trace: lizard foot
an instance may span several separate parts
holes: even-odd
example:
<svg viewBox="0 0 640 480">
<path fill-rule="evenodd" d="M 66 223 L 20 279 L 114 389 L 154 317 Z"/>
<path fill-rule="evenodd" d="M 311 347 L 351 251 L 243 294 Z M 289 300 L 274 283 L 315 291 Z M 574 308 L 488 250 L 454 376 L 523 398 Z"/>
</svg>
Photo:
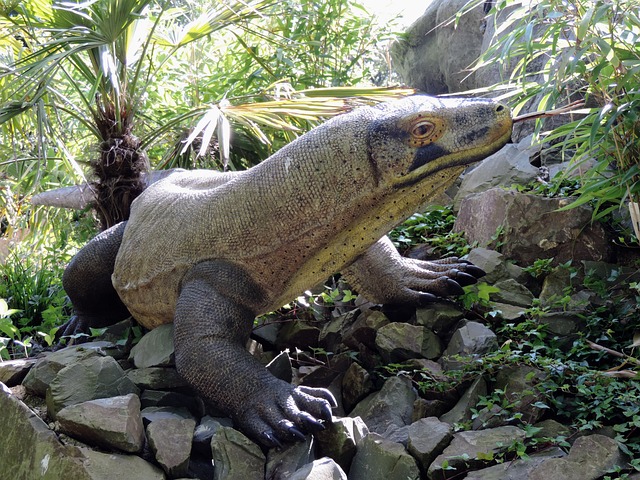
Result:
<svg viewBox="0 0 640 480">
<path fill-rule="evenodd" d="M 258 391 L 249 402 L 249 406 L 233 418 L 241 430 L 264 446 L 269 447 L 280 447 L 283 443 L 304 440 L 306 434 L 324 430 L 326 422 L 331 422 L 331 408 L 337 406 L 336 400 L 328 390 L 320 388 L 313 388 L 301 386 L 295 388 L 285 382 L 278 381 L 267 389 Z"/>
</svg>

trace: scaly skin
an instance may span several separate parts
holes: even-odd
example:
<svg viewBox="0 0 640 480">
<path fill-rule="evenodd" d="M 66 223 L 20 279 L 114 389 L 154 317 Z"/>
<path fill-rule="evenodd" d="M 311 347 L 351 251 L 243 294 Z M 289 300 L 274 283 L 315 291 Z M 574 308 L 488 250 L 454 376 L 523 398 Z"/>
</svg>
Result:
<svg viewBox="0 0 640 480">
<path fill-rule="evenodd" d="M 467 165 L 485 157 L 502 147 L 510 138 L 511 120 L 507 107 L 485 100 L 438 99 L 416 96 L 338 116 L 291 143 L 263 163 L 247 171 L 228 174 L 209 172 L 178 172 L 149 187 L 134 203 L 128 225 L 103 233 L 100 242 L 92 241 L 73 262 L 74 282 L 65 274 L 80 325 L 105 318 L 85 307 L 92 303 L 90 279 L 100 279 L 101 292 L 113 267 L 113 289 L 136 319 L 147 328 L 174 321 L 176 360 L 178 371 L 208 400 L 227 411 L 246 434 L 269 447 L 323 428 L 322 421 L 329 421 L 335 400 L 327 390 L 296 388 L 273 377 L 244 350 L 255 316 L 275 309 L 340 270 L 358 290 L 375 302 L 424 304 L 440 296 L 461 294 L 461 286 L 473 283 L 484 273 L 469 263 L 451 259 L 431 263 L 401 258 L 384 234 L 447 188 Z"/>
</svg>

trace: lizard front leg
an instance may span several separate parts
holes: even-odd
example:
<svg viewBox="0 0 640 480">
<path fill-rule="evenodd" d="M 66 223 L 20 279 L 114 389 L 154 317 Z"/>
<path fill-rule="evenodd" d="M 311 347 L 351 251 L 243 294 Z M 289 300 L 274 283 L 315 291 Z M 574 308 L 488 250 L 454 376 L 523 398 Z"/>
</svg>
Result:
<svg viewBox="0 0 640 480">
<path fill-rule="evenodd" d="M 453 257 L 434 261 L 427 261 L 405 258 L 400 255 L 389 238 L 385 236 L 374 244 L 362 255 L 347 268 L 342 271 L 343 276 L 354 288 L 371 301 L 390 304 L 405 303 L 421 305 L 435 301 L 439 297 L 463 294 L 462 287 L 474 283 L 485 274 L 482 270 L 469 263 Z"/>
<path fill-rule="evenodd" d="M 242 269 L 223 261 L 210 261 L 196 265 L 185 276 L 177 304 L 175 318 L 175 334 L 176 365 L 180 374 L 207 400 L 230 415 L 239 429 L 253 439 L 268 447 L 276 446 L 283 442 L 303 439 L 305 434 L 324 429 L 323 422 L 331 420 L 331 407 L 337 404 L 328 390 L 293 386 L 272 376 L 245 348 L 256 314 L 251 305 L 259 303 L 262 295 L 261 290 Z"/>
</svg>

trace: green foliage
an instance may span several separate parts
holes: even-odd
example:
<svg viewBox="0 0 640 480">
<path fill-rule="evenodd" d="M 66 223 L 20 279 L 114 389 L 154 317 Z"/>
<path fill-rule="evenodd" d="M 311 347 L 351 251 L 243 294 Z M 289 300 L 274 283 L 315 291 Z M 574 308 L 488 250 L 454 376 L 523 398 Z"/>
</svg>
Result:
<svg viewBox="0 0 640 480">
<path fill-rule="evenodd" d="M 580 196 L 569 208 L 589 202 L 595 207 L 594 218 L 601 218 L 619 207 L 624 200 L 637 201 L 640 197 L 640 20 L 636 0 L 617 0 L 613 2 L 585 0 L 566 2 L 559 0 L 543 0 L 530 4 L 506 0 L 495 4 L 493 11 L 500 33 L 478 63 L 477 68 L 498 64 L 511 72 L 504 82 L 509 88 L 504 97 L 511 97 L 516 113 L 535 97 L 540 99 L 538 110 L 548 109 L 577 95 L 585 97 L 588 107 L 581 116 L 572 115 L 572 121 L 544 135 L 545 142 L 549 142 L 577 167 L 594 162 L 582 175 L 582 185 L 577 191 Z M 537 126 L 539 132 L 543 124 L 539 119 Z"/>
<path fill-rule="evenodd" d="M 465 255 L 470 251 L 471 247 L 465 239 L 463 234 L 452 231 L 455 220 L 455 214 L 450 206 L 441 206 L 433 205 L 428 208 L 426 212 L 414 214 L 399 226 L 390 232 L 389 236 L 396 246 L 402 250 L 418 244 L 426 244 L 432 247 L 434 257 L 461 256 Z"/>
</svg>

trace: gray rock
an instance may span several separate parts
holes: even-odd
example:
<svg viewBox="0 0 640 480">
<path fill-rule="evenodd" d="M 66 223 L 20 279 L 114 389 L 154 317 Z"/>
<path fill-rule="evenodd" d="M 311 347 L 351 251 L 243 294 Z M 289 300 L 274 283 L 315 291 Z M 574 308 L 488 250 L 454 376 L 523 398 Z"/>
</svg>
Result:
<svg viewBox="0 0 640 480">
<path fill-rule="evenodd" d="M 514 426 L 504 426 L 496 428 L 478 431 L 465 431 L 454 434 L 452 442 L 433 462 L 428 469 L 427 476 L 432 480 L 451 478 L 464 471 L 477 469 L 483 466 L 488 458 L 503 451 L 515 441 L 523 441 L 526 435 L 524 431 Z M 448 463 L 449 469 L 443 469 L 444 461 Z M 545 479 L 561 478 L 552 476 Z"/>
<path fill-rule="evenodd" d="M 416 309 L 416 324 L 425 327 L 437 334 L 447 332 L 455 323 L 463 318 L 463 312 L 455 305 L 436 303 L 427 307 Z"/>
<path fill-rule="evenodd" d="M 498 302 L 491 302 L 493 311 L 497 313 L 498 318 L 510 322 L 517 320 L 523 317 L 524 315 L 525 308 L 517 306 L 502 303 Z"/>
<path fill-rule="evenodd" d="M 64 368 L 57 373 L 46 392 L 47 411 L 52 418 L 56 417 L 58 411 L 65 407 L 86 401 L 102 398 L 114 397 L 131 393 L 139 395 L 139 389 L 125 376 L 124 371 L 113 357 L 89 356 Z"/>
<path fill-rule="evenodd" d="M 500 463 L 496 465 L 479 470 L 469 472 L 464 480 L 520 480 L 529 479 L 532 471 L 544 462 L 551 458 L 563 457 L 565 454 L 560 448 L 553 448 L 539 453 L 532 454 L 525 460 L 521 459 Z M 556 478 L 560 480 L 560 477 L 549 477 Z"/>
<path fill-rule="evenodd" d="M 230 418 L 218 417 L 213 417 L 206 415 L 200 419 L 199 423 L 195 429 L 193 437 L 193 448 L 201 454 L 209 456 L 211 455 L 211 439 L 219 426 L 233 427 L 233 422 Z"/>
<path fill-rule="evenodd" d="M 498 152 L 485 159 L 476 167 L 465 174 L 457 194 L 454 199 L 454 208 L 458 211 L 463 200 L 468 196 L 489 190 L 494 187 L 509 186 L 516 184 L 524 185 L 536 179 L 539 174 L 538 168 L 531 166 L 529 159 L 529 152 L 519 150 L 515 144 L 508 144 Z"/>
<path fill-rule="evenodd" d="M 498 281 L 506 279 L 511 277 L 507 268 L 507 263 L 504 255 L 494 250 L 482 247 L 478 247 L 471 250 L 464 258 L 483 270 L 487 275 L 481 279 L 489 284 L 493 284 Z"/>
<path fill-rule="evenodd" d="M 177 478 L 183 476 L 187 477 L 192 444 L 192 440 L 196 422 L 191 419 L 160 419 L 149 424 L 146 429 L 150 447 L 158 463 L 170 478 Z"/>
<path fill-rule="evenodd" d="M 109 326 L 105 327 L 103 332 L 95 337 L 95 341 L 104 341 L 113 343 L 117 345 L 126 347 L 130 345 L 133 340 L 133 332 L 134 322 L 131 316 L 126 319 Z"/>
<path fill-rule="evenodd" d="M 390 425 L 403 426 L 407 425 L 411 423 L 413 407 L 414 402 L 417 398 L 417 394 L 413 388 L 409 379 L 400 377 L 392 377 L 387 379 L 381 390 L 367 397 L 356 406 L 348 416 L 354 418 L 360 416 L 371 432 L 384 433 Z"/>
<path fill-rule="evenodd" d="M 289 444 L 280 449 L 270 449 L 267 454 L 265 477 L 271 480 L 289 480 L 295 472 L 314 461 L 316 458 L 314 454 L 314 445 L 315 441 L 312 436 L 307 436 L 304 442 L 297 442 Z"/>
<path fill-rule="evenodd" d="M 535 423 L 544 413 L 545 409 L 535 405 L 545 400 L 545 396 L 536 386 L 546 378 L 547 374 L 543 371 L 530 366 L 522 365 L 504 366 L 497 374 L 494 388 L 503 390 L 507 399 L 512 406 L 511 410 L 522 414 L 522 418 L 524 422 L 531 424 Z"/>
<path fill-rule="evenodd" d="M 288 383 L 291 383 L 293 377 L 291 360 L 287 350 L 281 352 L 270 362 L 266 366 L 267 370 L 276 377 Z"/>
<path fill-rule="evenodd" d="M 431 359 L 438 358 L 442 352 L 442 347 L 439 337 L 430 330 L 424 327 L 411 325 L 407 323 L 391 323 L 379 329 L 376 338 L 376 345 L 379 352 L 385 361 L 390 362 L 400 362 L 412 358 L 424 358 Z"/>
<path fill-rule="evenodd" d="M 361 344 L 371 349 L 376 349 L 376 335 L 378 330 L 391 322 L 384 313 L 376 310 L 367 310 L 357 317 L 353 324 L 346 329 L 343 333 L 343 343 L 350 348 L 359 349 Z"/>
<path fill-rule="evenodd" d="M 389 441 L 377 434 L 371 433 L 360 442 L 349 473 L 349 480 L 369 480 L 412 479 L 419 480 L 420 472 L 415 460 L 409 455 L 401 444 Z"/>
<path fill-rule="evenodd" d="M 143 420 L 143 424 L 146 425 L 152 422 L 163 419 L 191 419 L 195 421 L 195 419 L 187 408 L 179 407 L 147 407 L 141 410 L 141 415 Z"/>
<path fill-rule="evenodd" d="M 340 466 L 331 458 L 324 457 L 320 459 L 316 460 L 300 469 L 287 478 L 287 480 L 347 480 L 347 476 Z"/>
<path fill-rule="evenodd" d="M 173 323 L 158 326 L 143 336 L 138 343 L 131 350 L 129 358 L 138 369 L 150 367 L 160 367 L 171 366 L 175 364 L 173 333 Z"/>
<path fill-rule="evenodd" d="M 455 331 L 447 347 L 443 353 L 443 357 L 447 357 L 455 355 L 466 356 L 484 354 L 494 350 L 498 347 L 496 335 L 486 326 L 477 322 L 468 321 Z"/>
<path fill-rule="evenodd" d="M 412 423 L 422 418 L 435 417 L 439 417 L 451 409 L 454 403 L 438 399 L 429 400 L 422 398 L 418 398 L 414 403 L 414 410 L 412 418 Z"/>
<path fill-rule="evenodd" d="M 59 479 L 88 480 L 110 480 L 116 478 L 125 478 L 135 480 L 159 480 L 165 478 L 161 470 L 151 465 L 137 456 L 106 454 L 75 446 L 62 444 L 55 433 L 23 403 L 16 398 L 4 385 L 0 383 L 0 436 L 3 440 L 0 444 L 0 479 L 33 479 L 38 478 L 54 480 Z"/>
<path fill-rule="evenodd" d="M 175 368 L 167 367 L 151 367 L 147 368 L 135 369 L 129 370 L 126 374 L 128 379 L 141 389 L 152 389 L 156 390 L 177 388 L 189 386 L 188 384 L 178 373 Z"/>
<path fill-rule="evenodd" d="M 486 382 L 482 376 L 479 376 L 471 385 L 461 397 L 455 406 L 449 411 L 440 417 L 441 421 L 452 425 L 456 423 L 464 423 L 472 419 L 472 413 L 471 409 L 475 407 L 478 402 L 480 396 L 484 396 L 487 395 L 487 386 Z"/>
<path fill-rule="evenodd" d="M 86 349 L 81 346 L 72 346 L 48 354 L 44 357 L 38 360 L 25 377 L 22 383 L 30 394 L 44 397 L 47 389 L 59 371 L 79 360 L 94 356 L 105 356 L 96 349 Z"/>
<path fill-rule="evenodd" d="M 534 469 L 529 476 L 529 480 L 546 480 L 550 479 L 577 480 L 596 480 L 616 468 L 624 468 L 627 462 L 625 456 L 621 453 L 615 440 L 605 436 L 596 434 L 576 439 L 567 457 L 549 459 Z"/>
<path fill-rule="evenodd" d="M 429 466 L 433 461 L 449 444 L 452 438 L 453 427 L 449 424 L 441 421 L 434 417 L 430 417 L 421 419 L 411 424 L 408 428 L 408 443 L 407 447 L 408 451 L 416 460 L 419 467 L 422 472 L 426 472 Z"/>
<path fill-rule="evenodd" d="M 609 238 L 600 224 L 591 222 L 592 210 L 585 205 L 566 211 L 558 211 L 572 199 L 560 198 L 548 198 L 494 188 L 485 192 L 466 197 L 462 202 L 459 214 L 454 225 L 454 231 L 463 232 L 470 243 L 477 242 L 483 247 L 493 243 L 496 232 L 500 231 L 501 252 L 509 259 L 514 259 L 519 265 L 531 265 L 536 259 L 554 257 L 554 264 L 559 264 L 571 260 L 606 260 L 612 255 Z"/>
<path fill-rule="evenodd" d="M 516 280 L 509 278 L 495 283 L 494 286 L 501 291 L 491 294 L 491 299 L 501 303 L 523 307 L 527 308 L 531 306 L 534 296 L 525 286 L 520 284 Z"/>
<path fill-rule="evenodd" d="M 140 398 L 142 408 L 153 407 L 186 407 L 195 417 L 202 417 L 205 413 L 205 405 L 201 398 L 172 391 L 168 391 L 145 389 Z"/>
<path fill-rule="evenodd" d="M 305 349 L 318 346 L 318 344 L 320 329 L 305 322 L 294 320 L 286 323 L 280 328 L 276 342 L 276 345 L 281 349 L 289 347 L 295 347 Z"/>
<path fill-rule="evenodd" d="M 586 325 L 583 315 L 577 311 L 563 311 L 561 312 L 549 312 L 542 315 L 537 321 L 542 325 L 546 325 L 548 333 L 561 337 L 567 337 L 573 339 L 578 334 L 583 331 Z"/>
<path fill-rule="evenodd" d="M 37 361 L 36 359 L 19 359 L 0 362 L 0 382 L 4 383 L 7 387 L 12 387 L 21 383 L 29 371 Z"/>
<path fill-rule="evenodd" d="M 233 428 L 220 426 L 214 433 L 211 443 L 211 448 L 214 466 L 214 480 L 227 480 L 231 479 L 254 480 L 264 480 L 265 458 L 260 448 L 241 433 Z"/>
<path fill-rule="evenodd" d="M 516 423 L 512 418 L 512 413 L 504 409 L 498 405 L 493 405 L 491 408 L 485 407 L 478 411 L 473 419 L 471 429 L 474 430 L 480 430 L 490 428 L 494 428 L 505 425 Z"/>
<path fill-rule="evenodd" d="M 546 438 L 555 439 L 559 437 L 563 437 L 565 438 L 571 435 L 571 429 L 568 427 L 552 419 L 547 419 L 542 421 L 541 421 L 534 424 L 534 428 L 535 427 L 542 429 L 533 436 L 536 438 Z"/>
<path fill-rule="evenodd" d="M 355 405 L 374 390 L 373 382 L 368 371 L 356 363 L 352 363 L 345 373 L 342 380 L 342 398 L 345 411 L 348 412 L 352 410 Z"/>
<path fill-rule="evenodd" d="M 137 395 L 129 394 L 122 396 L 92 400 L 65 407 L 58 412 L 57 418 L 62 432 L 90 445 L 94 445 L 109 449 L 116 449 L 132 453 L 141 452 L 144 442 L 144 432 L 140 410 L 140 401 Z"/>
<path fill-rule="evenodd" d="M 320 456 L 326 456 L 335 460 L 341 467 L 345 471 L 349 471 L 350 466 L 355 455 L 357 444 L 369 433 L 369 429 L 360 417 L 342 417 L 340 418 L 334 418 L 332 424 L 327 429 L 316 434 L 317 442 L 317 448 Z"/>
</svg>

